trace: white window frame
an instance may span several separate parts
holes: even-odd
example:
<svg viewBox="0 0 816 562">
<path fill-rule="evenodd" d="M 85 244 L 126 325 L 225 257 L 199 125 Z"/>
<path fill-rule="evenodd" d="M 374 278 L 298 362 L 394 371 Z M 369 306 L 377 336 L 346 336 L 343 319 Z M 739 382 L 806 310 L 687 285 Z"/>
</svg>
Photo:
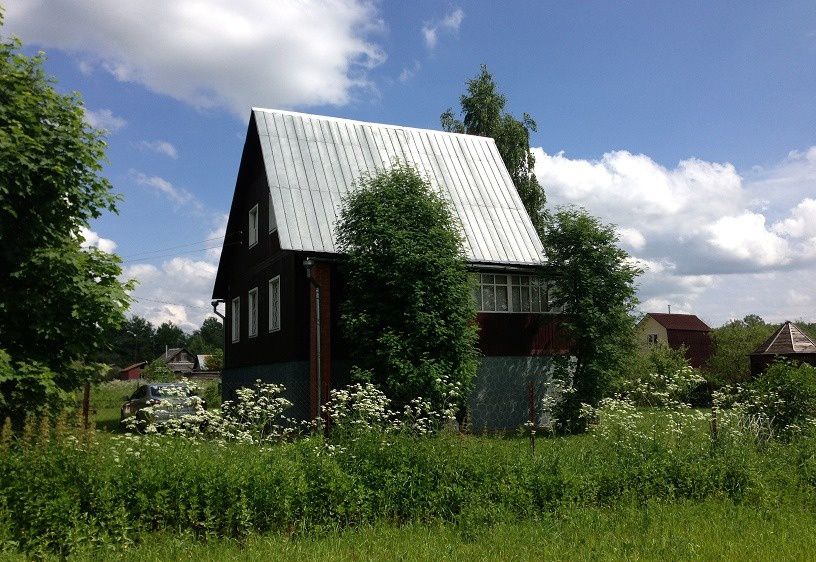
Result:
<svg viewBox="0 0 816 562">
<path fill-rule="evenodd" d="M 259 219 L 258 214 L 258 206 L 257 204 L 250 209 L 248 216 L 248 248 L 254 247 L 258 242 L 258 223 Z"/>
<path fill-rule="evenodd" d="M 259 313 L 258 298 L 258 286 L 248 291 L 248 338 L 255 338 L 258 334 Z"/>
<path fill-rule="evenodd" d="M 271 195 L 270 194 L 269 203 L 268 219 L 269 225 L 269 232 L 270 234 L 277 231 L 277 225 L 276 218 L 272 201 Z"/>
<path fill-rule="evenodd" d="M 236 343 L 240 341 L 240 297 L 236 297 L 232 299 L 231 320 L 232 342 Z"/>
<path fill-rule="evenodd" d="M 276 332 L 281 330 L 281 289 L 280 276 L 278 275 L 269 280 L 268 286 L 269 292 L 269 323 L 268 332 Z"/>
<path fill-rule="evenodd" d="M 540 281 L 536 276 L 532 275 L 505 273 L 475 273 L 473 295 L 476 305 L 477 311 L 481 313 L 514 314 L 551 314 L 557 312 L 550 304 L 550 293 L 552 289 L 548 284 Z M 500 291 L 505 297 L 506 309 L 497 311 Z M 485 306 L 483 299 L 489 294 L 493 294 L 493 307 Z M 537 292 L 538 298 L 533 297 Z M 537 306 L 533 305 L 537 302 Z"/>
</svg>

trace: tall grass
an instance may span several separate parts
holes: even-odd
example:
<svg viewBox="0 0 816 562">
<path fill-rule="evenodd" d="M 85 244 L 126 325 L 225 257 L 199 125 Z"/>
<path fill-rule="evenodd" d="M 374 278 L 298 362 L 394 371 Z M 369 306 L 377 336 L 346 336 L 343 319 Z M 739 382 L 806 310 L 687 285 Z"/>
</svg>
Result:
<svg viewBox="0 0 816 562">
<path fill-rule="evenodd" d="M 432 437 L 366 434 L 341 443 L 331 443 L 315 437 L 273 447 L 191 441 L 177 438 L 120 438 L 63 427 L 57 431 L 33 425 L 23 438 L 4 445 L 0 457 L 0 541 L 32 554 L 90 552 L 107 547 L 130 547 L 157 532 L 204 538 L 239 538 L 271 532 L 299 535 L 386 523 L 415 524 L 454 522 L 462 529 L 480 529 L 487 525 L 547 516 L 565 508 L 598 507 L 634 502 L 718 499 L 738 504 L 767 505 L 791 495 L 810 493 L 816 484 L 813 443 L 807 440 L 758 448 L 747 441 L 713 444 L 704 433 L 675 443 L 653 438 L 633 440 L 625 449 L 601 435 L 542 440 L 533 456 L 522 440 L 439 435 Z"/>
</svg>

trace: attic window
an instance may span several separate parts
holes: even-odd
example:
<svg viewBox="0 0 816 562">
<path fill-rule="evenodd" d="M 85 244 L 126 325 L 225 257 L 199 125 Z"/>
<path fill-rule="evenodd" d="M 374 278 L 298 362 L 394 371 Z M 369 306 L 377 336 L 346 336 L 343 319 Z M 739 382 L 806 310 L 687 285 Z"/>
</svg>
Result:
<svg viewBox="0 0 816 562">
<path fill-rule="evenodd" d="M 656 345 L 658 342 L 658 334 L 648 334 L 648 344 L 651 345 Z"/>
<path fill-rule="evenodd" d="M 240 337 L 240 297 L 237 297 L 232 300 L 231 321 L 232 342 L 234 343 L 239 341 Z"/>
<path fill-rule="evenodd" d="M 258 333 L 258 288 L 256 287 L 248 292 L 248 338 L 256 337 Z"/>
<path fill-rule="evenodd" d="M 257 204 L 249 211 L 248 224 L 248 247 L 250 248 L 257 244 L 258 240 L 258 206 Z"/>
<path fill-rule="evenodd" d="M 549 306 L 549 287 L 537 277 L 530 275 L 476 274 L 476 282 L 474 286 L 474 297 L 478 311 L 483 312 L 538 313 L 557 312 Z"/>
<path fill-rule="evenodd" d="M 277 231 L 277 226 L 275 214 L 271 196 L 270 195 L 269 202 L 269 213 L 268 211 L 269 217 L 269 232 L 270 234 Z"/>
</svg>

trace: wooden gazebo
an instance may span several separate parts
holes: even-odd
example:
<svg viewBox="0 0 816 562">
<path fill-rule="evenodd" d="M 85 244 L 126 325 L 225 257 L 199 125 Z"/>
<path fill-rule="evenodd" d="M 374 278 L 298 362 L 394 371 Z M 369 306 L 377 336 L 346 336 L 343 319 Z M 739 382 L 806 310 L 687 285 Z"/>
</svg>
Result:
<svg viewBox="0 0 816 562">
<path fill-rule="evenodd" d="M 792 322 L 787 321 L 778 329 L 750 355 L 751 376 L 756 376 L 764 372 L 771 363 L 777 358 L 786 358 L 799 363 L 806 363 L 816 366 L 816 343 Z"/>
</svg>

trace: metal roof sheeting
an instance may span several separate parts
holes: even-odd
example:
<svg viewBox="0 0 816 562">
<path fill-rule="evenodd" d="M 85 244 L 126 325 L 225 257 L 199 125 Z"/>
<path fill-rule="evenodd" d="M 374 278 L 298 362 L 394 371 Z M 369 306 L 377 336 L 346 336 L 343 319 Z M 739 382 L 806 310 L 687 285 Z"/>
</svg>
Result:
<svg viewBox="0 0 816 562">
<path fill-rule="evenodd" d="M 472 262 L 531 264 L 541 263 L 543 257 L 543 247 L 498 152 L 495 142 L 491 138 L 371 123 L 284 111 L 254 108 L 253 112 L 260 139 L 267 178 L 282 249 L 337 253 L 335 227 L 339 216 L 342 200 L 362 174 L 390 167 L 398 160 L 414 166 L 449 203 L 462 228 L 466 254 Z"/>
</svg>

